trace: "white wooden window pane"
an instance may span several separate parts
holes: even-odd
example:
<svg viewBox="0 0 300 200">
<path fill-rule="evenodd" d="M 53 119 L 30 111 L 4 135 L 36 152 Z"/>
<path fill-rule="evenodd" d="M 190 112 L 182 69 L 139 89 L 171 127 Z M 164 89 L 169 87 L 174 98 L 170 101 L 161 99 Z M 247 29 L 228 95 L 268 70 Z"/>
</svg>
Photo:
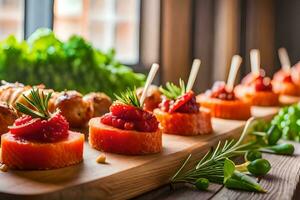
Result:
<svg viewBox="0 0 300 200">
<path fill-rule="evenodd" d="M 0 40 L 5 39 L 8 35 L 13 34 L 19 39 L 23 39 L 24 31 L 24 0 L 0 0 Z"/>
<path fill-rule="evenodd" d="M 91 42 L 95 47 L 105 51 L 114 48 L 117 50 L 117 58 L 121 60 L 121 62 L 128 64 L 137 64 L 139 60 L 139 36 L 140 0 L 56 0 L 54 3 L 54 30 L 58 37 L 65 40 L 73 34 L 79 34 Z"/>
</svg>

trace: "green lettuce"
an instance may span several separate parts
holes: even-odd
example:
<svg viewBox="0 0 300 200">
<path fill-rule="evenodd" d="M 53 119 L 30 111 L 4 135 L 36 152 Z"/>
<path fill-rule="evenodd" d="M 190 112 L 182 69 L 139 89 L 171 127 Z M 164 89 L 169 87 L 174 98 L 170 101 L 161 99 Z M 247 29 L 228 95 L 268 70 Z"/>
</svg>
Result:
<svg viewBox="0 0 300 200">
<path fill-rule="evenodd" d="M 13 82 L 17 81 L 26 84 L 33 85 L 43 83 L 48 87 L 59 91 L 63 90 L 77 89 L 79 92 L 86 93 L 93 91 L 101 91 L 106 93 L 111 96 L 115 93 L 119 93 L 127 88 L 138 87 L 144 85 L 145 77 L 143 74 L 134 73 L 132 69 L 123 65 L 115 59 L 115 51 L 111 50 L 105 53 L 95 48 L 88 42 L 81 37 L 76 35 L 72 36 L 65 42 L 59 40 L 51 30 L 47 29 L 39 29 L 26 40 L 20 42 L 12 35 L 0 42 L 0 79 L 5 80 L 9 82 Z"/>
</svg>

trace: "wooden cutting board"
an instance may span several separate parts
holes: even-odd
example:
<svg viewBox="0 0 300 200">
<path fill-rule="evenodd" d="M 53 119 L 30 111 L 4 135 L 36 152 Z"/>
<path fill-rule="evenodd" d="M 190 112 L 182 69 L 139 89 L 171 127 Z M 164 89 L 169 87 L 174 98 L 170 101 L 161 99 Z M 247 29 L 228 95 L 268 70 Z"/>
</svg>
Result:
<svg viewBox="0 0 300 200">
<path fill-rule="evenodd" d="M 107 164 L 99 164 L 95 161 L 101 152 L 92 149 L 86 141 L 84 152 L 84 162 L 78 165 L 70 167 L 55 170 L 39 171 L 20 171 L 10 170 L 5 173 L 0 171 L 0 199 L 49 199 L 70 199 L 74 200 L 81 199 L 127 199 L 151 190 L 168 183 L 169 179 L 176 171 L 189 154 L 193 153 L 192 162 L 200 158 L 211 146 L 215 145 L 218 141 L 239 136 L 246 122 L 244 121 L 213 119 L 213 123 L 214 133 L 210 135 L 190 137 L 163 134 L 163 152 L 159 154 L 146 156 L 128 156 L 106 153 Z M 277 112 L 278 108 L 254 108 L 253 112 L 255 116 L 269 118 Z"/>
</svg>

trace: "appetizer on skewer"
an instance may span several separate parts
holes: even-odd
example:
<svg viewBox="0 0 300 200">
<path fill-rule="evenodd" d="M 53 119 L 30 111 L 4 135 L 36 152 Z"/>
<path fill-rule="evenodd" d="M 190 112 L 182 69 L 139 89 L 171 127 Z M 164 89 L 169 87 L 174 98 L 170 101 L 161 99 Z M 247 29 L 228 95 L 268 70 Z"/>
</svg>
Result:
<svg viewBox="0 0 300 200">
<path fill-rule="evenodd" d="M 53 113 L 48 110 L 48 102 L 51 97 L 51 93 L 45 94 L 34 88 L 30 91 L 32 99 L 27 98 L 24 94 L 24 97 L 31 106 L 30 108 L 21 103 L 16 103 L 16 107 L 20 113 L 24 114 L 23 116 L 15 120 L 14 124 L 9 127 L 9 132 L 1 136 L 1 162 L 10 168 L 26 170 L 40 170 L 60 168 L 80 163 L 83 159 L 83 155 L 84 135 L 80 133 L 74 132 L 69 130 L 69 124 L 64 117 L 60 114 L 59 110 Z"/>
<path fill-rule="evenodd" d="M 200 67 L 201 61 L 198 59 L 194 59 L 192 67 L 188 81 L 187 88 L 183 81 L 179 79 L 179 87 L 172 83 L 167 83 L 166 88 L 160 87 L 160 90 L 163 95 L 163 100 L 157 109 L 154 110 L 154 113 L 159 121 L 162 129 L 164 133 L 170 134 L 183 135 L 190 135 L 188 136 L 206 134 L 212 133 L 211 117 L 209 112 L 207 109 L 199 108 L 199 105 L 197 104 L 195 95 L 192 89 L 193 86 Z"/>
<path fill-rule="evenodd" d="M 260 69 L 260 55 L 258 50 L 251 50 L 250 52 L 251 64 L 251 73 L 246 76 L 239 85 L 235 87 L 235 93 L 238 98 L 251 102 L 251 105 L 260 106 L 278 106 L 279 104 L 279 94 L 274 92 L 273 89 L 272 83 L 270 78 L 265 76 L 265 71 Z"/>
<path fill-rule="evenodd" d="M 162 134 L 158 127 L 158 122 L 154 115 L 147 111 L 143 110 L 134 91 L 129 90 L 118 98 L 118 100 L 113 103 L 110 108 L 110 112 L 101 117 L 91 119 L 89 123 L 89 142 L 92 147 L 101 151 L 125 154 L 139 155 L 144 154 L 157 153 L 162 150 Z"/>
<path fill-rule="evenodd" d="M 227 119 L 243 120 L 247 120 L 251 115 L 251 109 L 250 111 L 251 106 L 250 103 L 237 98 L 235 95 L 234 91 L 231 91 L 226 88 L 226 86 L 225 82 L 217 82 L 213 85 L 212 89 L 207 91 L 203 94 L 201 94 L 197 96 L 197 100 L 203 108 L 204 107 L 210 109 L 212 117 Z"/>
<path fill-rule="evenodd" d="M 291 69 L 291 73 L 292 79 L 296 85 L 298 85 L 300 88 L 300 61 L 294 65 Z"/>
<path fill-rule="evenodd" d="M 258 75 L 251 73 L 246 76 L 239 85 L 235 87 L 235 93 L 238 98 L 251 102 L 251 105 L 260 106 L 278 106 L 279 104 L 279 94 L 274 92 L 270 78 L 265 76 L 265 73 L 262 69 L 259 75 Z"/>
<path fill-rule="evenodd" d="M 196 97 L 194 92 L 190 90 L 187 92 L 185 86 L 182 80 L 180 80 L 180 87 L 177 86 L 171 83 L 167 83 L 165 88 L 159 88 L 164 96 L 163 100 L 157 109 L 154 110 L 154 113 L 160 123 L 163 133 L 181 135 L 191 136 L 212 133 L 211 116 L 209 110 L 207 109 L 200 108 L 196 101 Z"/>
<path fill-rule="evenodd" d="M 117 100 L 110 106 L 110 112 L 101 117 L 91 119 L 89 123 L 89 142 L 92 147 L 98 150 L 115 153 L 131 155 L 142 155 L 162 152 L 162 133 L 158 127 L 158 122 L 155 116 L 150 112 L 143 109 L 143 105 L 147 91 L 151 83 L 158 68 L 158 64 L 154 64 L 152 67 L 145 85 L 141 99 L 139 100 L 135 91 L 128 90 L 117 97 Z"/>
<path fill-rule="evenodd" d="M 162 100 L 161 97 L 161 92 L 160 92 L 158 87 L 154 85 L 151 85 L 147 93 L 144 103 L 144 109 L 152 112 L 156 107 L 157 109 Z M 137 89 L 137 94 L 140 99 L 143 91 L 143 87 Z"/>
<path fill-rule="evenodd" d="M 212 117 L 227 119 L 243 120 L 247 120 L 251 115 L 251 107 L 250 103 L 237 98 L 233 89 L 234 87 L 234 81 L 239 67 L 241 63 L 241 57 L 237 55 L 233 56 L 229 75 L 227 83 L 223 82 L 217 82 L 213 85 L 212 89 L 207 91 L 203 94 L 197 95 L 197 102 L 199 102 L 201 106 L 210 109 Z"/>
<path fill-rule="evenodd" d="M 272 83 L 275 91 L 282 95 L 291 96 L 300 96 L 300 89 L 299 85 L 296 84 L 295 80 L 292 76 L 291 70 L 291 66 L 289 58 L 287 52 L 284 48 L 280 48 L 278 51 L 281 64 L 281 70 L 280 70 L 274 74 Z"/>
<path fill-rule="evenodd" d="M 38 88 L 40 92 L 42 91 L 46 94 L 52 92 L 51 100 L 50 98 L 49 103 L 49 108 L 52 113 L 57 108 L 61 110 L 61 113 L 67 120 L 73 128 L 85 126 L 89 120 L 93 117 L 100 116 L 109 111 L 109 106 L 111 105 L 111 101 L 109 97 L 103 93 L 91 93 L 84 96 L 76 91 L 71 91 L 55 92 L 51 89 L 47 89 L 42 85 L 34 86 Z M 3 84 L 0 88 L 0 101 L 5 102 L 9 105 L 15 108 L 17 102 L 23 103 L 28 105 L 22 94 L 30 98 L 30 90 L 33 88 L 30 86 L 25 86 L 19 83 L 11 83 L 3 82 Z"/>
<path fill-rule="evenodd" d="M 280 94 L 280 95 L 295 96 L 300 96 L 300 88 L 293 80 L 290 72 L 285 72 L 287 71 L 280 70 L 274 74 L 272 82 L 274 89 L 274 91 Z"/>
</svg>

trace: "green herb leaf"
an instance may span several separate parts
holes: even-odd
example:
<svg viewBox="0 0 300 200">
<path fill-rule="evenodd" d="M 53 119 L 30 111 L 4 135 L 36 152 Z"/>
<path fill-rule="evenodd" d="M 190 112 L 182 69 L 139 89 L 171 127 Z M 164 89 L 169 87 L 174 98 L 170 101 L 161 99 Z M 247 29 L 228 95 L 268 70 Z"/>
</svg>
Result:
<svg viewBox="0 0 300 200">
<path fill-rule="evenodd" d="M 282 135 L 282 131 L 279 129 L 277 125 L 272 125 L 267 132 L 267 136 L 268 142 L 269 145 L 273 145 L 277 144 L 278 140 L 280 139 Z"/>
<path fill-rule="evenodd" d="M 231 177 L 235 170 L 235 166 L 234 162 L 227 158 L 226 158 L 224 162 L 224 184 L 230 177 L 231 179 Z"/>
<path fill-rule="evenodd" d="M 200 178 L 196 180 L 195 185 L 198 190 L 206 190 L 209 186 L 209 180 L 205 178 Z"/>
<path fill-rule="evenodd" d="M 277 126 L 282 133 L 281 137 L 286 140 L 289 140 L 300 141 L 300 103 L 298 103 L 287 107 L 281 108 L 278 113 L 273 119 L 271 122 L 272 125 L 277 125 Z M 274 141 L 270 140 L 270 145 L 274 145 Z M 271 137 L 275 142 L 276 137 Z M 280 135 L 277 132 L 278 136 Z"/>
<path fill-rule="evenodd" d="M 268 146 L 260 148 L 259 150 L 263 152 L 276 154 L 283 155 L 293 155 L 295 149 L 293 144 L 283 143 L 282 144 L 278 144 L 273 146 Z"/>
<path fill-rule="evenodd" d="M 266 192 L 258 183 L 256 180 L 247 175 L 237 171 L 235 171 L 231 174 L 233 175 L 227 179 L 225 183 L 224 182 L 225 187 L 232 189 L 236 189 L 249 191 Z"/>
<path fill-rule="evenodd" d="M 263 176 L 267 174 L 270 170 L 271 169 L 271 165 L 268 160 L 260 158 L 261 159 L 257 159 L 249 163 L 247 167 L 248 171 L 255 176 Z"/>
<path fill-rule="evenodd" d="M 44 92 L 43 91 L 40 93 L 38 88 L 35 88 L 33 87 L 30 92 L 30 97 L 28 97 L 23 94 L 23 97 L 32 108 L 28 107 L 21 103 L 17 102 L 16 105 L 16 109 L 20 112 L 24 114 L 32 116 L 34 118 L 49 119 L 51 116 L 51 114 L 48 109 L 48 104 L 52 94 L 51 92 L 49 93 L 45 96 Z"/>
<path fill-rule="evenodd" d="M 116 99 L 121 102 L 125 104 L 133 106 L 139 108 L 141 108 L 140 102 L 136 92 L 136 88 L 133 89 L 135 90 L 131 90 L 127 88 L 125 92 L 123 92 L 119 95 L 117 95 L 115 94 Z"/>
<path fill-rule="evenodd" d="M 182 95 L 186 93 L 186 88 L 183 80 L 181 78 L 179 81 L 179 86 L 176 85 L 172 83 L 168 82 L 167 82 L 165 87 L 167 88 L 163 88 L 162 86 L 159 88 L 160 92 L 164 95 L 169 99 L 175 99 Z"/>
<path fill-rule="evenodd" d="M 260 151 L 256 150 L 250 150 L 246 152 L 244 158 L 246 161 L 254 161 L 254 160 L 262 158 L 262 153 Z"/>
</svg>

